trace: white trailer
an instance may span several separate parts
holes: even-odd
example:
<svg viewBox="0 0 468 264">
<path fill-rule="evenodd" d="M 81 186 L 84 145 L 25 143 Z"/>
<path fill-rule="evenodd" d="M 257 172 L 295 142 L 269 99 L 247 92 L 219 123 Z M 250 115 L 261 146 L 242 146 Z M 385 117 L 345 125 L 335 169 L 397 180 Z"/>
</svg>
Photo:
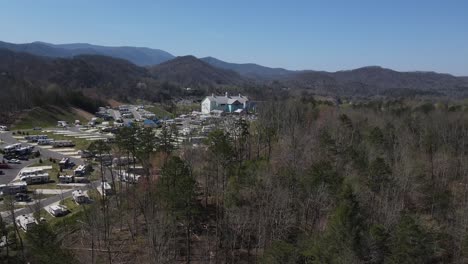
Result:
<svg viewBox="0 0 468 264">
<path fill-rule="evenodd" d="M 59 161 L 59 166 L 62 168 L 67 168 L 68 165 L 69 167 L 70 163 L 70 158 L 65 158 L 67 157 L 63 158 Z"/>
<path fill-rule="evenodd" d="M 107 182 L 101 182 L 99 186 L 98 185 L 97 190 L 101 195 L 106 196 L 111 195 L 113 193 L 111 185 Z"/>
<path fill-rule="evenodd" d="M 57 121 L 57 126 L 60 127 L 67 127 L 68 125 L 69 124 L 65 121 Z"/>
<path fill-rule="evenodd" d="M 3 149 L 5 153 L 8 153 L 13 152 L 20 148 L 21 148 L 21 143 L 16 143 L 14 144 L 8 145 L 3 148 L 5 149 Z"/>
<path fill-rule="evenodd" d="M 31 216 L 27 215 L 21 215 L 17 217 L 16 218 L 15 220 L 17 225 L 26 232 L 36 225 L 37 225 L 37 222 L 35 218 Z"/>
<path fill-rule="evenodd" d="M 26 193 L 27 191 L 27 183 L 25 182 L 13 182 L 15 183 L 5 184 L 1 184 L 0 187 L 0 194 L 6 195 L 10 195 L 20 193 Z"/>
<path fill-rule="evenodd" d="M 133 183 L 138 183 L 141 177 L 142 176 L 133 173 L 123 172 L 117 172 L 117 174 L 119 177 L 120 181 L 124 182 Z"/>
<path fill-rule="evenodd" d="M 62 183 L 66 184 L 71 183 L 73 183 L 74 179 L 74 177 L 70 175 L 62 175 L 58 177 L 59 182 Z"/>
<path fill-rule="evenodd" d="M 77 204 L 81 204 L 86 203 L 89 201 L 89 198 L 87 194 L 81 190 L 76 190 L 72 192 L 73 199 Z"/>
<path fill-rule="evenodd" d="M 43 174 L 38 174 L 23 176 L 20 177 L 20 180 L 27 183 L 28 184 L 36 184 L 47 183 L 50 181 L 49 174 L 47 173 L 41 173 Z"/>
<path fill-rule="evenodd" d="M 74 147 L 75 145 L 72 141 L 68 140 L 58 140 L 53 142 L 52 141 L 51 145 L 56 148 L 61 147 Z"/>
<path fill-rule="evenodd" d="M 57 217 L 63 216 L 69 213 L 69 211 L 67 207 L 63 205 L 51 205 L 48 209 L 48 211 L 52 216 Z"/>
<path fill-rule="evenodd" d="M 86 175 L 87 171 L 86 170 L 86 166 L 84 165 L 79 165 L 74 171 L 74 176 L 82 177 L 82 176 Z"/>
</svg>

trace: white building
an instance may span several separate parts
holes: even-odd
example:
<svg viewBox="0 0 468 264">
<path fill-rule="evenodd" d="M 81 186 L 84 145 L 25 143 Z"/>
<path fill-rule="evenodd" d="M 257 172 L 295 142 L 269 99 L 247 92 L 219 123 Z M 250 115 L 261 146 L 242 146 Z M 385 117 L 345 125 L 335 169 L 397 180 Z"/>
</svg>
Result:
<svg viewBox="0 0 468 264">
<path fill-rule="evenodd" d="M 231 113 L 239 109 L 243 110 L 247 110 L 249 101 L 248 97 L 244 96 L 240 94 L 237 96 L 232 96 L 227 93 L 223 96 L 216 96 L 213 94 L 207 97 L 202 101 L 201 106 L 201 112 L 204 114 L 209 114 L 214 110 L 218 110 Z"/>
</svg>

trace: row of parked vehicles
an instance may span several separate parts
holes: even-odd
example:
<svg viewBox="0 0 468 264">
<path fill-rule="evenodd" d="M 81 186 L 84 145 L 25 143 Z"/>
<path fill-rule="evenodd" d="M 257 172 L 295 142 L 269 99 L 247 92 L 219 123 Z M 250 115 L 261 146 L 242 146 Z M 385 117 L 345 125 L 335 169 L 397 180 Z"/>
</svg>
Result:
<svg viewBox="0 0 468 264">
<path fill-rule="evenodd" d="M 3 158 L 9 161 L 6 162 L 13 164 L 19 164 L 22 162 L 19 160 L 28 160 L 32 154 L 33 155 L 39 156 L 39 151 L 35 150 L 34 151 L 34 146 L 24 146 L 20 143 L 16 143 L 4 147 L 3 151 L 4 153 Z"/>
<path fill-rule="evenodd" d="M 57 140 L 51 139 L 46 135 L 31 135 L 29 136 L 25 136 L 25 138 L 28 142 L 32 143 L 36 143 L 39 145 L 50 145 L 53 147 L 73 147 L 76 145 L 70 140 Z"/>
</svg>

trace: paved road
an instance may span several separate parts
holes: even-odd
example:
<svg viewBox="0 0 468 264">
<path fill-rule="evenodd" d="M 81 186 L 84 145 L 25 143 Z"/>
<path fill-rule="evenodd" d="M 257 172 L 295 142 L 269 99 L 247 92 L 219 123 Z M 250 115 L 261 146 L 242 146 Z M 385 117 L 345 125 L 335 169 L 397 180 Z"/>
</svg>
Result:
<svg viewBox="0 0 468 264">
<path fill-rule="evenodd" d="M 29 165 L 35 163 L 40 159 L 37 158 L 35 159 L 31 159 L 27 161 L 21 161 L 21 164 L 7 164 L 12 168 L 10 169 L 0 169 L 5 173 L 4 175 L 0 175 L 0 184 L 5 184 L 9 183 L 15 179 L 15 178 L 18 174 L 20 170 Z M 0 160 L 3 158 L 0 154 Z"/>
</svg>

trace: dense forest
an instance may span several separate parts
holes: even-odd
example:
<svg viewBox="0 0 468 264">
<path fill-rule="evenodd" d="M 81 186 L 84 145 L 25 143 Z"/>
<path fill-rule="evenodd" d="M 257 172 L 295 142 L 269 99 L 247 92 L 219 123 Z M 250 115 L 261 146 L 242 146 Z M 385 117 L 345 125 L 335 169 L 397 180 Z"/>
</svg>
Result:
<svg viewBox="0 0 468 264">
<path fill-rule="evenodd" d="M 10 250 L 20 252 L 8 260 L 12 263 L 28 260 L 32 263 L 466 263 L 468 259 L 468 120 L 466 105 L 428 102 L 378 101 L 339 107 L 306 99 L 264 102 L 255 121 L 240 119 L 210 133 L 203 147 L 174 147 L 174 130 L 165 126 L 157 137 L 151 129 L 132 127 L 121 129 L 113 146 L 97 141 L 89 149 L 98 154 L 109 153 L 134 156 L 143 167 L 144 180 L 135 185 L 114 180 L 116 176 L 102 162 L 94 167 L 100 176 L 110 175 L 116 194 L 99 198 L 80 213 L 53 226 L 42 223 L 22 237 L 0 226 L 1 232 L 17 242 Z M 131 165 L 120 169 L 130 170 Z"/>
</svg>

